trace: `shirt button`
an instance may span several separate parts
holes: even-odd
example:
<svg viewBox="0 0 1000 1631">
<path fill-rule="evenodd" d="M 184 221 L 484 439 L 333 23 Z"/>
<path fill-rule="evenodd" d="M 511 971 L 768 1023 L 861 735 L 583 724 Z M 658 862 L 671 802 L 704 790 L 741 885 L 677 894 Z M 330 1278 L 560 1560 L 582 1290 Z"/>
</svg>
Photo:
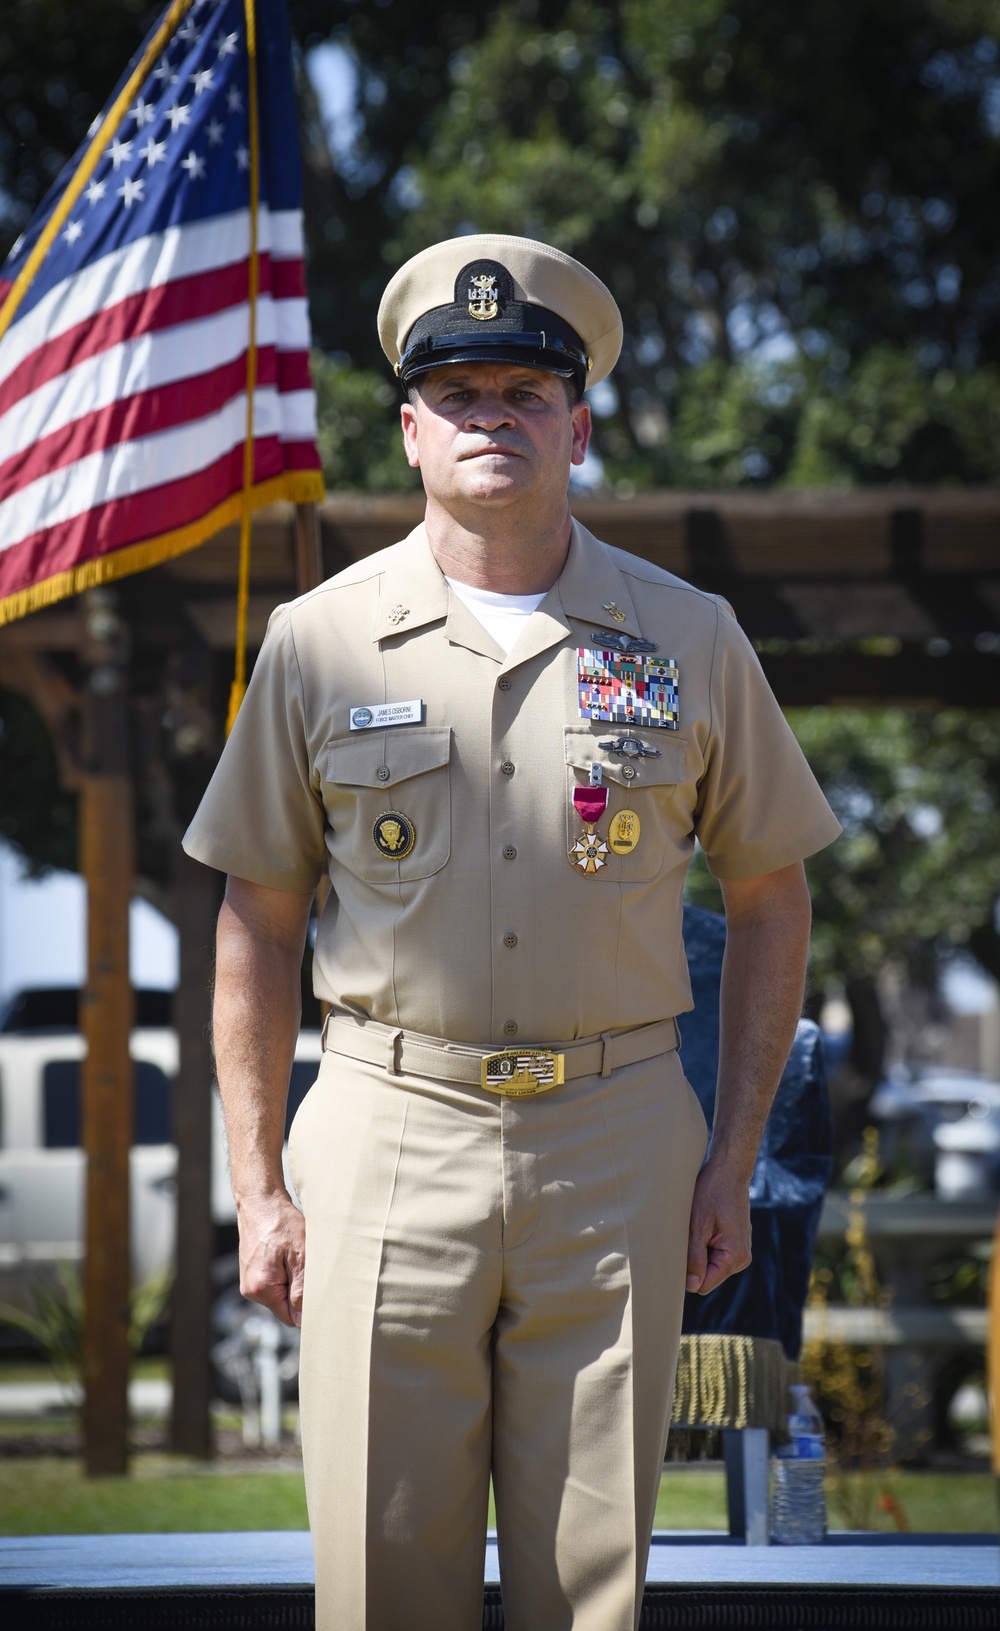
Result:
<svg viewBox="0 0 1000 1631">
<path fill-rule="evenodd" d="M 634 766 L 628 765 L 623 765 L 621 772 L 624 777 L 630 780 L 636 776 L 637 772 Z"/>
<path fill-rule="evenodd" d="M 502 852 L 505 859 L 510 860 L 514 859 L 516 857 L 517 853 L 515 846 L 508 844 L 504 848 Z"/>
<path fill-rule="evenodd" d="M 508 777 L 513 776 L 515 769 L 514 763 L 508 760 L 502 763 L 500 768 L 502 773 L 503 774 Z"/>
<path fill-rule="evenodd" d="M 504 1023 L 503 1030 L 505 1034 L 510 1035 L 516 1034 L 518 1030 L 518 1026 L 516 1022 L 512 1020 L 509 1020 Z"/>
<path fill-rule="evenodd" d="M 381 782 L 386 782 L 389 778 L 390 772 L 387 766 L 383 765 L 376 770 L 377 779 Z"/>
<path fill-rule="evenodd" d="M 508 691 L 511 687 L 511 680 L 507 677 L 501 677 L 498 681 L 498 686 L 501 691 Z"/>
<path fill-rule="evenodd" d="M 516 946 L 518 942 L 518 937 L 514 932 L 510 932 L 504 935 L 503 940 L 504 945 L 509 948 L 512 948 Z"/>
</svg>

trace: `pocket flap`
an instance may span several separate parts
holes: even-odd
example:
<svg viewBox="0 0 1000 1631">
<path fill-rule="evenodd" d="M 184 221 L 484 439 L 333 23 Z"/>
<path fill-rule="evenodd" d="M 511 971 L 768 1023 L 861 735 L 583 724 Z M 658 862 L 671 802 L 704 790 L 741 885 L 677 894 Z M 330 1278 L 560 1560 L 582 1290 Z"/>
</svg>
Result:
<svg viewBox="0 0 1000 1631">
<path fill-rule="evenodd" d="M 327 745 L 326 781 L 369 788 L 387 788 L 408 779 L 447 765 L 450 759 L 451 726 L 406 726 L 360 733 L 330 741 Z"/>
<path fill-rule="evenodd" d="M 565 731 L 566 764 L 586 775 L 594 762 L 601 764 L 605 779 L 627 788 L 639 786 L 673 785 L 685 780 L 686 760 L 686 743 L 670 733 L 636 727 L 627 733 L 623 727 L 602 724 L 599 734 L 591 728 L 567 727 Z M 600 746 L 601 741 L 612 741 L 626 734 L 631 734 L 647 747 L 659 749 L 659 756 L 645 756 L 631 758 Z M 622 774 L 626 766 L 635 774 Z"/>
</svg>

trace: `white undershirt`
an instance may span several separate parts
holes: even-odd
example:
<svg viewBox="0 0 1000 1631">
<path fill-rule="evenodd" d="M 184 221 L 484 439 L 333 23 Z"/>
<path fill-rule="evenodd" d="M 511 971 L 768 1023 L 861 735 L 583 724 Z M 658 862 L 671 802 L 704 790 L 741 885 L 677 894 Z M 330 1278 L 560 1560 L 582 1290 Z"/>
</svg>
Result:
<svg viewBox="0 0 1000 1631">
<path fill-rule="evenodd" d="M 506 654 L 510 652 L 527 620 L 545 597 L 545 592 L 522 595 L 493 592 L 445 577 L 450 588 L 472 613 Z"/>
</svg>

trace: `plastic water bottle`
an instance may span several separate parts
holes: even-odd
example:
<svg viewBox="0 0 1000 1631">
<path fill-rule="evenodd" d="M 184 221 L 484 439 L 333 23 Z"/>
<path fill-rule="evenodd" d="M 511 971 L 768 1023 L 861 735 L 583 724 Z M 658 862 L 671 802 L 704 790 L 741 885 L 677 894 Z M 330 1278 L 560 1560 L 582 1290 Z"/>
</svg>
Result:
<svg viewBox="0 0 1000 1631">
<path fill-rule="evenodd" d="M 777 1448 L 773 1457 L 772 1538 L 778 1544 L 814 1545 L 822 1543 L 826 1534 L 826 1510 L 824 1486 L 825 1454 L 822 1418 L 805 1385 L 797 1384 L 789 1388 L 791 1408 L 788 1418 L 789 1442 Z"/>
</svg>

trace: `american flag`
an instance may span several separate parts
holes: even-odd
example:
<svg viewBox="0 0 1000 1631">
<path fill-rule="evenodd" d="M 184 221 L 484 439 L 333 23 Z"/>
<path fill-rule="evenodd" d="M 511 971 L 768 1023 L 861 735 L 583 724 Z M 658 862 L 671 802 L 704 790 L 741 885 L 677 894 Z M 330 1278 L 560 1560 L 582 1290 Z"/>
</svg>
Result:
<svg viewBox="0 0 1000 1631">
<path fill-rule="evenodd" d="M 0 385 L 0 623 L 99 581 L 143 568 L 195 545 L 242 514 L 250 322 L 251 150 L 246 0 L 174 0 L 0 271 Z M 304 276 L 300 157 L 284 0 L 255 0 L 259 129 L 258 285 L 251 505 L 319 499 L 323 492 L 308 358 L 309 324 Z M 84 162 L 104 119 L 144 62 L 149 62 L 101 144 L 97 162 L 25 290 L 16 280 Z"/>
</svg>

